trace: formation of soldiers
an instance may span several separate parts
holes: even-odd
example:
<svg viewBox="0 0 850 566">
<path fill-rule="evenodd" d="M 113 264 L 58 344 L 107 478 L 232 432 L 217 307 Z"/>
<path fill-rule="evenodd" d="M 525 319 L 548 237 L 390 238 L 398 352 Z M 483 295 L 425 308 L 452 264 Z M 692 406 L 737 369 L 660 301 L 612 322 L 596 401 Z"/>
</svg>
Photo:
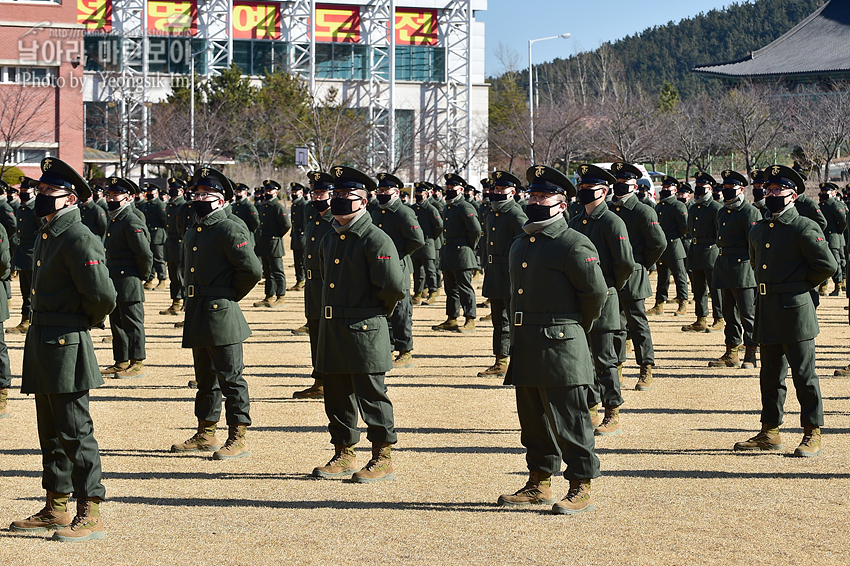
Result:
<svg viewBox="0 0 850 566">
<path fill-rule="evenodd" d="M 477 309 L 489 305 L 494 362 L 477 376 L 502 378 L 514 387 L 529 476 L 523 488 L 498 498 L 499 506 L 550 504 L 554 513 L 571 514 L 594 510 L 591 481 L 601 474 L 593 437 L 620 435 L 626 360 L 631 352 L 638 367 L 635 391 L 653 390 L 655 358 L 649 318 L 663 314 L 673 278 L 677 316 L 686 316 L 691 288 L 697 321 L 682 327 L 683 332 L 724 332 L 726 350 L 710 367 L 760 367 L 762 406 L 760 432 L 734 446 L 735 451 L 779 450 L 788 367 L 800 402 L 803 438 L 793 455 L 807 458 L 820 455 L 823 406 L 815 366 L 816 308 L 831 276 L 834 296 L 845 290 L 848 209 L 836 184 L 821 183 L 818 204 L 805 197 L 805 177 L 796 169 L 776 165 L 753 176 L 753 203 L 746 198 L 747 177 L 735 171 L 722 171 L 720 182 L 700 171 L 692 184 L 665 176 L 657 204 L 650 201 L 651 187 L 634 164 L 614 162 L 609 169 L 586 163 L 576 168 L 576 183 L 552 167 L 533 165 L 522 180 L 507 171 L 494 171 L 479 191 L 455 172 L 444 175 L 444 187 L 430 182 L 414 182 L 411 201 L 402 180 L 388 172 L 372 177 L 345 165 L 307 173 L 306 184 L 290 183 L 291 210 L 284 206 L 284 187 L 272 179 L 253 190 L 206 166 L 187 179 L 168 178 L 167 191 L 118 177 L 105 179 L 102 192 L 59 159 L 46 158 L 40 180 L 26 178 L 0 202 L 0 276 L 11 298 L 11 272 L 16 271 L 23 299 L 22 321 L 6 333 L 26 333 L 21 392 L 35 394 L 47 501 L 41 512 L 11 524 L 13 532 L 57 531 L 53 538 L 64 541 L 94 540 L 106 536 L 98 505 L 104 497 L 98 449 L 88 408 L 89 392 L 106 378 L 131 379 L 145 375 L 144 292 L 169 288 L 172 304 L 159 314 L 184 316 L 182 346 L 193 352 L 196 434 L 170 447 L 173 453 L 210 452 L 216 461 L 247 457 L 250 401 L 241 344 L 252 334 L 238 303 L 264 278 L 264 297 L 254 308 L 279 308 L 287 291 L 303 291 L 306 324 L 292 333 L 309 335 L 314 383 L 293 397 L 323 399 L 334 456 L 311 473 L 318 478 L 347 478 L 360 483 L 393 480 L 392 446 L 398 441 L 384 375 L 393 368 L 414 367 L 413 306 L 433 304 L 444 288 L 446 320 L 431 328 L 441 332 L 476 333 Z M 89 331 L 109 318 L 114 363 L 99 369 Z M 6 401 L 11 375 L 5 343 L 0 342 L 0 417 L 10 416 Z M 357 464 L 358 416 L 365 421 L 373 455 L 364 467 Z M 282 263 L 287 233 L 295 260 L 296 283 L 287 289 Z M 565 463 L 568 492 L 559 502 L 551 483 Z M 222 444 L 215 435 L 223 404 L 229 437 Z M 646 309 L 652 269 L 658 272 L 654 307 Z M 472 281 L 483 274 L 483 302 L 479 306 Z M 0 301 L 0 320 L 7 320 L 9 302 Z M 76 516 L 67 509 L 72 493 L 78 502 Z M 835 374 L 850 376 L 850 365 Z"/>
</svg>

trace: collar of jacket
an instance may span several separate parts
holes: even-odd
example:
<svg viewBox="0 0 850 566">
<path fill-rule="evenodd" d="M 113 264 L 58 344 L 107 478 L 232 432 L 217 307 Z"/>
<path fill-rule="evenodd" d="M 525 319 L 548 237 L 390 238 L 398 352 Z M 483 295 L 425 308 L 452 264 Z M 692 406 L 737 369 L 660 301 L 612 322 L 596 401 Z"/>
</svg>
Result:
<svg viewBox="0 0 850 566">
<path fill-rule="evenodd" d="M 35 201 L 36 199 L 34 194 L 26 203 L 21 202 L 21 207 L 23 208 L 27 208 L 33 210 L 35 206 Z"/>
<path fill-rule="evenodd" d="M 62 215 L 58 214 L 48 223 L 42 227 L 42 231 L 46 232 L 53 237 L 57 237 L 60 235 L 74 224 L 81 221 L 81 217 L 79 208 L 75 206 Z"/>
<path fill-rule="evenodd" d="M 622 206 L 628 209 L 634 209 L 636 205 L 640 202 L 635 192 L 631 192 L 626 198 L 620 199 L 614 202 L 614 206 Z"/>
<path fill-rule="evenodd" d="M 519 203 L 515 199 L 511 197 L 505 201 L 503 207 L 497 210 L 493 210 L 492 207 L 489 207 L 491 212 L 500 214 L 508 212 L 513 209 L 519 207 Z"/>
<path fill-rule="evenodd" d="M 585 210 L 584 217 L 588 217 L 594 220 L 596 220 L 602 216 L 606 211 L 607 213 L 608 208 L 604 200 L 588 215 Z"/>
<path fill-rule="evenodd" d="M 124 206 L 120 208 L 116 211 L 114 211 L 114 215 L 112 217 L 113 211 L 108 211 L 107 213 L 112 221 L 123 219 L 126 215 L 132 211 L 133 203 L 128 201 Z"/>
<path fill-rule="evenodd" d="M 553 239 L 569 228 L 566 220 L 562 214 L 558 214 L 555 221 L 538 231 L 531 234 L 524 232 L 515 237 L 517 240 L 525 237 L 538 236 L 544 236 L 550 239 Z M 527 221 L 526 225 L 530 223 Z"/>
<path fill-rule="evenodd" d="M 203 226 L 209 226 L 217 223 L 226 219 L 227 217 L 227 210 L 223 207 L 215 210 L 202 219 L 196 216 L 196 224 Z"/>
<path fill-rule="evenodd" d="M 786 225 L 790 224 L 800 216 L 795 206 L 792 205 L 787 208 L 787 210 L 776 216 L 771 216 L 770 219 L 772 221 L 777 221 L 781 223 Z"/>
<path fill-rule="evenodd" d="M 366 209 L 362 209 L 364 212 L 349 222 L 349 224 L 345 225 L 343 231 L 338 233 L 352 234 L 360 238 L 368 230 L 372 223 L 370 215 Z M 336 231 L 339 222 L 334 222 L 333 225 Z"/>
<path fill-rule="evenodd" d="M 179 206 L 185 203 L 185 199 L 183 195 L 179 195 L 178 197 L 175 197 L 169 200 L 168 205 L 173 206 Z"/>
<path fill-rule="evenodd" d="M 659 203 L 671 204 L 675 201 L 678 202 L 677 200 L 676 193 L 665 199 L 660 199 Z"/>
<path fill-rule="evenodd" d="M 397 212 L 402 205 L 401 199 L 398 196 L 390 201 L 385 207 L 381 207 L 380 204 L 378 205 L 381 210 L 386 210 L 392 212 Z"/>
</svg>

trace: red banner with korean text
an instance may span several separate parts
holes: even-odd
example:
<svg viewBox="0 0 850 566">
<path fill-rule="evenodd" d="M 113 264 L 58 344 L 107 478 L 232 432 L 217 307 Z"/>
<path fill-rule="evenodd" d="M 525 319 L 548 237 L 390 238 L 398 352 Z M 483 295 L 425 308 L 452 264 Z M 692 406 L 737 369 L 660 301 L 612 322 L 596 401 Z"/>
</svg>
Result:
<svg viewBox="0 0 850 566">
<path fill-rule="evenodd" d="M 148 34 L 153 35 L 197 35 L 197 0 L 149 0 L 148 5 Z"/>
<path fill-rule="evenodd" d="M 417 45 L 436 46 L 438 42 L 438 27 L 437 10 L 401 8 L 396 10 L 395 22 L 396 36 L 395 40 L 397 45 Z"/>
<path fill-rule="evenodd" d="M 78 0 L 78 24 L 84 25 L 87 31 L 111 32 L 112 26 L 112 0 Z"/>
<path fill-rule="evenodd" d="M 236 1 L 233 7 L 233 37 L 240 39 L 264 39 L 275 40 L 281 38 L 281 16 L 279 3 Z"/>
<path fill-rule="evenodd" d="M 359 6 L 351 6 L 331 4 L 316 4 L 315 38 L 316 42 L 333 42 L 356 43 L 360 41 L 360 30 L 361 26 Z"/>
</svg>

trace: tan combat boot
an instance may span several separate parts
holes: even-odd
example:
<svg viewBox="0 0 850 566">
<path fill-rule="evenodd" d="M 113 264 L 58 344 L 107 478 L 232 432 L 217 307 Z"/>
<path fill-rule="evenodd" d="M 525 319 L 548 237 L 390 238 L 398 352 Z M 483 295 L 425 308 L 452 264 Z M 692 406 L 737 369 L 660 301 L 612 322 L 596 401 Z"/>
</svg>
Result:
<svg viewBox="0 0 850 566">
<path fill-rule="evenodd" d="M 324 466 L 314 468 L 311 476 L 321 478 L 332 478 L 347 477 L 352 475 L 357 471 L 356 462 L 356 454 L 353 446 L 339 445 L 334 445 L 335 453 L 329 462 Z"/>
<path fill-rule="evenodd" d="M 59 530 L 54 533 L 52 540 L 63 542 L 83 542 L 93 540 L 100 540 L 105 538 L 105 531 L 103 521 L 99 513 L 99 498 L 85 498 L 77 500 L 77 511 L 76 515 L 69 526 Z"/>
<path fill-rule="evenodd" d="M 482 303 L 477 303 L 477 307 L 480 308 L 486 308 L 490 306 L 490 300 L 489 298 L 485 298 L 485 301 L 481 302 Z"/>
<path fill-rule="evenodd" d="M 323 381 L 314 379 L 314 383 L 306 389 L 294 392 L 292 397 L 295 399 L 323 399 L 324 397 Z"/>
<path fill-rule="evenodd" d="M 622 429 L 619 423 L 619 407 L 606 407 L 604 417 L 600 425 L 595 429 L 594 434 L 598 436 L 613 436 L 622 434 Z"/>
<path fill-rule="evenodd" d="M 155 291 L 164 290 L 167 286 L 168 279 L 159 279 L 157 284 L 154 288 Z"/>
<path fill-rule="evenodd" d="M 551 474 L 540 472 L 530 471 L 529 478 L 525 486 L 513 494 L 504 494 L 499 497 L 497 503 L 500 506 L 524 506 L 534 504 L 551 504 L 555 502 L 556 498 L 551 487 Z"/>
<path fill-rule="evenodd" d="M 674 312 L 674 316 L 686 316 L 687 312 L 687 308 L 688 302 L 686 299 L 679 299 L 678 302 L 678 309 Z"/>
<path fill-rule="evenodd" d="M 282 295 L 277 295 L 274 300 L 269 306 L 272 308 L 279 308 L 283 306 L 285 302 L 284 300 L 284 296 Z"/>
<path fill-rule="evenodd" d="M 459 327 L 458 330 L 461 333 L 471 333 L 475 332 L 476 326 L 476 321 L 475 317 L 466 317 L 464 325 Z"/>
<path fill-rule="evenodd" d="M 199 420 L 197 432 L 188 440 L 180 444 L 174 444 L 171 448 L 171 452 L 180 453 L 184 452 L 201 451 L 211 452 L 219 449 L 220 445 L 216 438 L 216 422 Z"/>
<path fill-rule="evenodd" d="M 309 333 L 309 328 L 307 324 L 305 323 L 304 325 L 296 329 L 290 331 L 294 335 L 308 335 Z"/>
<path fill-rule="evenodd" d="M 6 334 L 26 334 L 30 324 L 29 317 L 23 316 L 20 323 L 16 326 L 12 328 L 6 329 Z"/>
<path fill-rule="evenodd" d="M 250 456 L 245 443 L 247 427 L 246 424 L 229 425 L 229 431 L 228 438 L 224 445 L 218 450 L 213 453 L 212 459 L 217 460 L 227 460 L 241 458 Z"/>
<path fill-rule="evenodd" d="M 655 306 L 645 312 L 648 315 L 658 315 L 663 314 L 664 310 L 664 302 L 656 302 Z"/>
<path fill-rule="evenodd" d="M 145 377 L 143 360 L 131 360 L 127 369 L 115 373 L 114 377 L 122 379 L 132 379 Z"/>
<path fill-rule="evenodd" d="M 112 376 L 117 373 L 123 371 L 127 370 L 130 366 L 129 361 L 116 361 L 113 365 L 106 368 L 100 370 L 101 375 L 107 375 Z"/>
<path fill-rule="evenodd" d="M 393 368 L 404 368 L 415 367 L 415 363 L 413 360 L 411 351 L 401 351 L 398 355 L 393 362 Z"/>
<path fill-rule="evenodd" d="M 846 377 L 850 376 L 850 364 L 848 364 L 848 365 L 840 369 L 835 370 L 834 372 L 834 376 L 837 377 Z"/>
<path fill-rule="evenodd" d="M 758 349 L 758 345 L 746 345 L 744 357 L 741 364 L 741 368 L 746 369 L 753 369 L 757 367 L 757 358 L 756 354 Z"/>
<path fill-rule="evenodd" d="M 594 511 L 595 507 L 591 491 L 591 479 L 583 479 L 581 480 L 569 480 L 570 487 L 565 498 L 553 506 L 552 513 L 557 514 L 565 514 L 570 515 L 585 512 Z"/>
<path fill-rule="evenodd" d="M 804 434 L 801 442 L 794 452 L 794 456 L 799 457 L 814 457 L 820 455 L 822 452 L 821 441 L 821 432 L 819 427 L 811 425 L 804 426 Z"/>
<path fill-rule="evenodd" d="M 420 305 L 423 299 L 423 294 L 420 292 L 418 292 L 413 295 L 411 302 L 414 305 Z"/>
<path fill-rule="evenodd" d="M 185 325 L 185 318 L 184 320 L 174 323 L 174 328 L 183 328 Z"/>
<path fill-rule="evenodd" d="M 495 363 L 484 371 L 478 372 L 477 377 L 504 377 L 508 366 L 508 356 L 496 356 Z"/>
<path fill-rule="evenodd" d="M 835 284 L 834 282 L 834 287 L 833 291 L 828 295 L 830 296 L 839 296 L 841 289 L 840 283 L 836 282 Z"/>
<path fill-rule="evenodd" d="M 189 380 L 187 383 L 187 387 L 191 389 L 198 389 L 198 384 L 197 380 Z"/>
<path fill-rule="evenodd" d="M 635 387 L 635 391 L 650 391 L 653 387 L 652 364 L 643 364 L 640 369 L 639 379 Z"/>
<path fill-rule="evenodd" d="M 182 305 L 182 299 L 173 299 L 171 305 L 166 309 L 159 312 L 160 315 L 171 315 L 178 316 L 180 313 Z"/>
<path fill-rule="evenodd" d="M 682 331 L 687 332 L 708 332 L 709 328 L 707 322 L 707 317 L 698 317 L 696 321 L 689 325 L 682 326 Z"/>
<path fill-rule="evenodd" d="M 271 307 L 272 302 L 275 300 L 275 295 L 270 295 L 272 296 L 267 296 L 263 299 L 260 301 L 253 303 L 254 308 L 255 307 Z"/>
<path fill-rule="evenodd" d="M 719 367 L 733 367 L 738 368 L 742 365 L 738 355 L 739 345 L 731 345 L 727 344 L 725 353 L 717 359 L 709 362 L 708 367 L 718 368 Z"/>
<path fill-rule="evenodd" d="M 626 355 L 627 358 L 632 356 L 634 349 L 633 344 L 631 338 L 627 338 L 626 341 L 625 345 Z"/>
<path fill-rule="evenodd" d="M 725 320 L 722 318 L 715 318 L 712 325 L 708 329 L 709 332 L 722 332 L 725 328 Z"/>
<path fill-rule="evenodd" d="M 303 280 L 301 281 L 297 281 L 293 286 L 286 290 L 289 291 L 302 291 L 304 288 L 305 284 Z"/>
<path fill-rule="evenodd" d="M 423 299 L 421 303 L 423 305 L 432 305 L 436 303 L 437 299 L 441 294 L 439 289 L 431 291 L 426 299 Z"/>
<path fill-rule="evenodd" d="M 0 419 L 5 418 L 10 418 L 10 412 L 8 406 L 8 389 L 0 389 Z"/>
<path fill-rule="evenodd" d="M 828 283 L 829 282 L 825 281 L 819 285 L 818 288 L 818 292 L 819 296 L 826 296 Z"/>
<path fill-rule="evenodd" d="M 46 497 L 46 504 L 39 512 L 25 519 L 15 521 L 11 523 L 9 530 L 15 532 L 27 532 L 31 533 L 48 531 L 63 528 L 71 524 L 73 518 L 71 513 L 67 511 L 67 503 L 71 494 L 65 494 L 50 492 L 48 491 Z"/>
<path fill-rule="evenodd" d="M 623 372 L 623 365 L 621 362 L 617 367 L 618 376 L 621 387 L 625 384 Z"/>
<path fill-rule="evenodd" d="M 457 331 L 459 327 L 458 323 L 457 318 L 447 318 L 447 320 L 437 325 L 432 326 L 432 330 L 439 331 Z"/>
<path fill-rule="evenodd" d="M 145 290 L 149 291 L 154 290 L 155 285 L 153 279 L 150 279 L 152 280 L 146 282 L 143 286 L 144 290 Z"/>
<path fill-rule="evenodd" d="M 372 445 L 372 459 L 368 462 L 364 468 L 352 475 L 352 480 L 356 483 L 368 483 L 391 480 L 394 480 L 394 472 L 392 464 L 391 451 L 392 445 L 387 443 L 377 443 Z"/>
<path fill-rule="evenodd" d="M 589 405 L 589 412 L 591 420 L 591 423 L 594 429 L 602 423 L 603 417 L 599 412 L 600 404 Z"/>
<path fill-rule="evenodd" d="M 481 321 L 492 321 L 492 313 L 488 313 L 488 314 L 480 318 Z"/>
<path fill-rule="evenodd" d="M 746 441 L 736 443 L 734 446 L 734 451 L 756 451 L 779 450 L 783 448 L 781 441 L 778 424 L 764 424 L 763 422 L 761 431 L 756 435 Z"/>
</svg>

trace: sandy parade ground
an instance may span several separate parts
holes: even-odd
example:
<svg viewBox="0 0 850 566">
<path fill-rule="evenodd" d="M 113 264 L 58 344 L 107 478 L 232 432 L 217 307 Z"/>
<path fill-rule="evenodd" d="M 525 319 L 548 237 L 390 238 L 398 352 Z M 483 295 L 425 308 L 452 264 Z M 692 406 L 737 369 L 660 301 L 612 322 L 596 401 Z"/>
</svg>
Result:
<svg viewBox="0 0 850 566">
<path fill-rule="evenodd" d="M 107 499 L 102 505 L 108 538 L 78 545 L 46 542 L 47 534 L 28 535 L 8 532 L 8 524 L 42 508 L 41 469 L 33 399 L 19 394 L 23 335 L 7 335 L 14 378 L 10 396 L 11 418 L 0 421 L 0 564 L 229 564 L 237 565 L 426 564 L 845 564 L 850 554 L 850 471 L 850 381 L 831 375 L 850 360 L 846 298 L 825 297 L 821 303 L 817 359 L 825 405 L 824 454 L 811 460 L 788 457 L 800 441 L 799 409 L 789 375 L 783 453 L 743 454 L 731 451 L 734 443 L 752 436 L 759 427 L 758 370 L 710 369 L 706 363 L 723 353 L 723 335 L 682 333 L 679 327 L 694 321 L 692 304 L 686 318 L 667 313 L 650 319 L 656 348 L 655 389 L 644 393 L 632 391 L 638 372 L 632 357 L 628 360 L 622 435 L 596 440 L 603 476 L 594 482 L 595 512 L 572 517 L 549 515 L 549 506 L 505 510 L 494 505 L 499 495 L 522 487 L 527 475 L 512 388 L 475 374 L 492 364 L 490 324 L 480 321 L 476 334 L 438 333 L 430 326 L 444 320 L 444 298 L 437 305 L 414 307 L 415 368 L 394 370 L 386 377 L 400 439 L 393 453 L 396 481 L 371 484 L 312 479 L 309 472 L 332 456 L 322 401 L 292 401 L 292 393 L 310 384 L 309 338 L 289 332 L 304 323 L 302 292 L 289 292 L 283 309 L 255 308 L 250 304 L 263 297 L 260 285 L 241 304 L 254 335 L 245 343 L 245 374 L 250 387 L 253 424 L 248 433 L 249 458 L 221 462 L 204 455 L 172 455 L 168 448 L 194 433 L 191 351 L 180 348 L 181 330 L 172 326 L 178 317 L 157 314 L 170 303 L 167 291 L 146 292 L 147 372 L 143 379 L 110 381 L 92 393 L 91 409 L 102 456 Z M 110 344 L 101 341 L 108 331 L 92 331 L 100 364 L 112 363 Z M 5 327 L 16 325 L 21 301 L 15 280 L 12 316 Z M 364 427 L 357 460 L 364 465 L 370 455 Z M 552 484 L 560 497 L 566 494 L 567 482 L 559 476 Z M 288 285 L 294 281 L 290 255 L 286 256 Z M 222 420 L 217 436 L 223 442 L 227 432 Z"/>
</svg>

